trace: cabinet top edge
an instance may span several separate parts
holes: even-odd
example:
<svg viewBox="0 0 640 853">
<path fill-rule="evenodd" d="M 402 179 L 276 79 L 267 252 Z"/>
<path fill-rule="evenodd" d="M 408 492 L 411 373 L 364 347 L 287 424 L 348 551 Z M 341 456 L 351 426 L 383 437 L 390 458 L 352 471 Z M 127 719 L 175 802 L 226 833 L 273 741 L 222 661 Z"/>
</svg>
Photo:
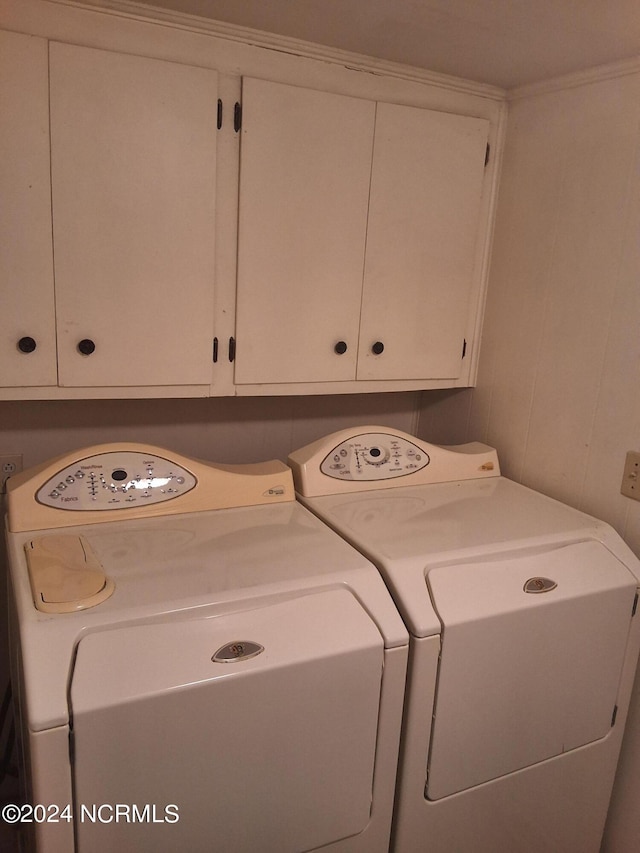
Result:
<svg viewBox="0 0 640 853">
<path fill-rule="evenodd" d="M 144 5 L 134 0 L 42 0 L 24 0 L 19 4 L 0 0 L 0 28 L 11 29 L 15 26 L 27 32 L 31 31 L 35 11 L 37 19 L 37 7 L 53 6 L 126 18 L 182 30 L 265 49 L 279 51 L 310 59 L 316 59 L 349 69 L 431 85 L 444 89 L 506 103 L 507 92 L 499 87 L 349 51 L 186 13 Z"/>
</svg>

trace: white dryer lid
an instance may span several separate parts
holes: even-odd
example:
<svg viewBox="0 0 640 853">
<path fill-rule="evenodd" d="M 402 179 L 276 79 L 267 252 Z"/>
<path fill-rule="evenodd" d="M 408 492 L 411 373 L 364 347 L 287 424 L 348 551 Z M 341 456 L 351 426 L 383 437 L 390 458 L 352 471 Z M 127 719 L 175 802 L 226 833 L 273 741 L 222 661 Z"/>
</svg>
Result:
<svg viewBox="0 0 640 853">
<path fill-rule="evenodd" d="M 636 590 L 635 577 L 599 542 L 586 540 L 553 549 L 513 552 L 432 569 L 427 576 L 428 587 L 443 625 L 443 634 L 431 747 L 427 790 L 429 799 L 438 799 L 605 737 L 612 725 Z"/>
<path fill-rule="evenodd" d="M 567 543 L 590 539 L 602 541 L 610 551 L 640 579 L 638 561 L 618 535 L 607 524 L 559 502 L 503 477 L 488 479 L 388 489 L 350 494 L 336 494 L 300 499 L 315 513 L 377 565 L 393 595 L 411 635 L 424 637 L 440 633 L 441 622 L 425 587 L 425 575 L 431 568 L 444 563 L 473 561 L 484 556 L 519 548 L 534 547 L 551 549 Z"/>
</svg>

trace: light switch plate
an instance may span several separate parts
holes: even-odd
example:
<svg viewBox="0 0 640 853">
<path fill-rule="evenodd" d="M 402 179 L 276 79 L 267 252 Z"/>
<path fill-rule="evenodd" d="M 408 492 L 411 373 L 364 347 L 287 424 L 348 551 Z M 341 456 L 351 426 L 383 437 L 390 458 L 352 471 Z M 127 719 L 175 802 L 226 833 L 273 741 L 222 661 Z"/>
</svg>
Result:
<svg viewBox="0 0 640 853">
<path fill-rule="evenodd" d="M 629 451 L 626 456 L 621 488 L 621 493 L 626 496 L 636 500 L 640 500 L 640 452 L 634 451 Z"/>
</svg>

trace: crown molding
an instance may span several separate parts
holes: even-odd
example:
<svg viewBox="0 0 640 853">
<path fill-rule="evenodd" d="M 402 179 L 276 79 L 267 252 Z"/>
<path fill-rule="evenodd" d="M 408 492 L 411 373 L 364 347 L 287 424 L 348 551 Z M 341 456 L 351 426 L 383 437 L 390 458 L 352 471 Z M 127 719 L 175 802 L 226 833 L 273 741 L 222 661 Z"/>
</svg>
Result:
<svg viewBox="0 0 640 853">
<path fill-rule="evenodd" d="M 629 59 L 598 66 L 531 84 L 524 85 L 507 91 L 506 98 L 510 101 L 539 96 L 630 75 L 640 73 L 640 56 Z"/>
<path fill-rule="evenodd" d="M 335 48 L 185 13 L 160 8 L 127 0 L 46 0 L 52 4 L 77 8 L 163 25 L 213 37 L 265 49 L 317 60 L 354 70 L 431 85 L 465 94 L 474 95 L 500 102 L 505 102 L 506 92 L 501 88 L 411 66 L 380 59 Z"/>
</svg>

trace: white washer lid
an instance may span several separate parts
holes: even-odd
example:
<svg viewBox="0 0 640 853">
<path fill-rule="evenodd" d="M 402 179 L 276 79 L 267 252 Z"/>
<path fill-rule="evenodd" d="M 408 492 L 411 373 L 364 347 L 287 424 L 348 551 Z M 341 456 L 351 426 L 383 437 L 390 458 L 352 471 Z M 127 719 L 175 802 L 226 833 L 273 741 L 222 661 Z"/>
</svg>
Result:
<svg viewBox="0 0 640 853">
<path fill-rule="evenodd" d="M 94 853 L 153 849 L 163 853 L 201 849 L 205 838 L 214 849 L 231 853 L 316 849 L 364 831 L 370 822 L 384 651 L 381 634 L 356 597 L 344 589 L 312 594 L 225 616 L 118 628 L 89 634 L 80 640 L 71 689 L 75 760 L 74 783 L 76 805 L 107 803 L 155 804 L 160 812 L 169 804 L 176 804 L 181 819 L 171 825 L 117 822 L 106 824 L 83 822 L 78 825 L 78 850 Z M 253 642 L 265 651 L 225 663 L 211 661 L 218 649 L 242 646 L 251 653 Z M 136 772 L 128 772 L 134 754 Z"/>
<path fill-rule="evenodd" d="M 585 541 L 550 550 L 513 552 L 461 564 L 431 569 L 426 580 L 444 629 L 428 776 L 428 798 L 438 799 L 602 738 L 611 728 L 637 584 L 629 571 L 598 541 Z M 524 592 L 528 580 L 545 577 L 558 585 L 540 594 Z"/>
<path fill-rule="evenodd" d="M 77 642 L 84 634 L 123 622 L 179 617 L 184 612 L 218 615 L 245 608 L 247 600 L 297 597 L 305 591 L 341 587 L 350 589 L 378 625 L 386 647 L 406 647 L 409 637 L 378 570 L 365 558 L 296 501 L 275 504 L 69 528 L 68 532 L 86 537 L 116 587 L 114 594 L 97 607 L 56 617 L 38 612 L 34 607 L 23 546 L 32 538 L 29 532 L 7 535 L 12 585 L 17 607 L 24 668 L 25 690 L 23 698 L 31 730 L 38 731 L 68 723 L 67 691 L 68 675 Z M 58 534 L 59 530 L 37 532 L 39 536 Z"/>
</svg>

